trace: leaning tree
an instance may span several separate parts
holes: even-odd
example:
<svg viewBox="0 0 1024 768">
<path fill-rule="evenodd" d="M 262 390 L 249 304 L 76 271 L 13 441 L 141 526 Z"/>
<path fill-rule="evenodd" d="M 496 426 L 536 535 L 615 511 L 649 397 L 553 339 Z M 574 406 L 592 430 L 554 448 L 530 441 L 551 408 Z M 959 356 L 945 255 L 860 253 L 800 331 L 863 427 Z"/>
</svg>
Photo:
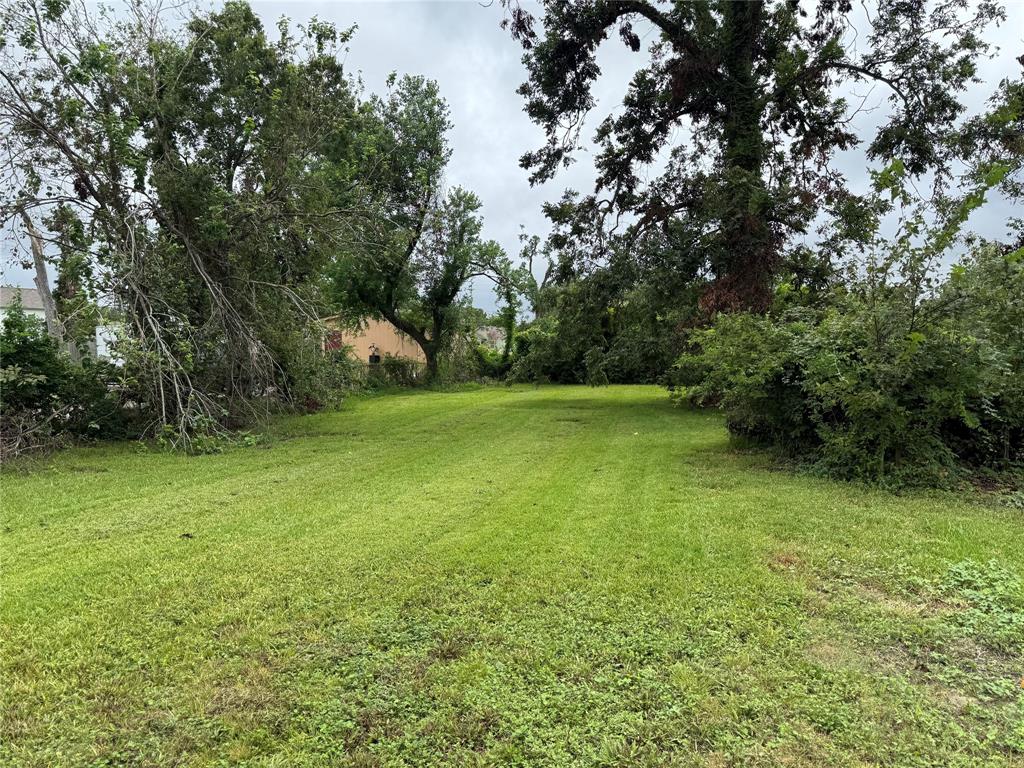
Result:
<svg viewBox="0 0 1024 768">
<path fill-rule="evenodd" d="M 315 20 L 293 35 L 284 19 L 272 38 L 247 3 L 232 0 L 215 12 L 187 10 L 183 25 L 155 0 L 133 0 L 117 15 L 81 0 L 0 0 L 0 222 L 30 217 L 46 230 L 51 253 L 61 260 L 61 274 L 106 297 L 124 320 L 123 355 L 139 408 L 152 417 L 153 425 L 180 441 L 229 417 L 251 415 L 254 405 L 303 396 L 302 371 L 320 344 L 313 309 L 321 273 L 348 219 L 337 205 L 358 205 L 354 196 L 339 198 L 333 164 L 328 181 L 324 158 L 328 148 L 350 140 L 356 105 L 350 82 L 335 52 L 349 35 Z"/>
<path fill-rule="evenodd" d="M 520 89 L 529 116 L 545 130 L 546 144 L 521 158 L 533 182 L 549 180 L 574 157 L 586 115 L 595 105 L 594 85 L 601 73 L 596 54 L 603 41 L 615 34 L 639 59 L 621 108 L 607 115 L 596 128 L 596 182 L 593 194 L 568 197 L 548 210 L 561 230 L 582 238 L 624 224 L 632 234 L 674 221 L 692 232 L 690 246 L 703 254 L 712 280 L 700 303 L 706 311 L 765 308 L 769 299 L 771 278 L 788 240 L 820 215 L 851 216 L 857 202 L 830 159 L 859 143 L 850 122 L 863 105 L 853 84 L 876 84 L 888 90 L 887 114 L 866 146 L 867 160 L 900 160 L 913 176 L 929 175 L 939 186 L 946 178 L 951 151 L 944 138 L 963 111 L 959 96 L 975 79 L 975 60 L 988 48 L 978 35 L 985 25 L 1004 16 L 998 3 L 966 0 L 881 0 L 868 8 L 845 0 L 766 2 L 762 0 L 599 0 L 592 2 L 545 0 L 539 21 L 516 0 L 503 0 L 506 12 L 503 24 L 524 47 L 528 79 Z M 640 54 L 648 29 L 653 33 L 645 54 Z"/>
</svg>

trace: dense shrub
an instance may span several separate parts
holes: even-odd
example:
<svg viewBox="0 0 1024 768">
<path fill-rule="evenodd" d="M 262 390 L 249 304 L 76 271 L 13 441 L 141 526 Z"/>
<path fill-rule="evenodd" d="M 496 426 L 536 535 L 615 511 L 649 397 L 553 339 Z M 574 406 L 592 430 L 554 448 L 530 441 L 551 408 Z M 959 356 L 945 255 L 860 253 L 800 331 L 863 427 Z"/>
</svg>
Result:
<svg viewBox="0 0 1024 768">
<path fill-rule="evenodd" d="M 551 261 L 543 286 L 529 299 L 537 319 L 515 334 L 510 379 L 567 383 L 658 383 L 683 349 L 683 330 L 698 321 L 698 298 L 707 287 L 701 269 L 705 257 L 686 228 L 673 226 L 639 235 L 610 238 L 600 256 L 570 247 L 558 252 L 569 241 L 561 234 L 549 240 L 559 255 Z"/>
<path fill-rule="evenodd" d="M 384 354 L 379 363 L 367 366 L 363 386 L 370 389 L 378 389 L 394 387 L 411 387 L 421 383 L 425 380 L 425 370 L 423 364 L 413 359 Z"/>
<path fill-rule="evenodd" d="M 323 407 L 330 408 L 339 406 L 346 396 L 363 388 L 365 384 L 366 373 L 364 364 L 353 356 L 349 347 L 331 350 L 324 354 L 318 353 L 311 356 L 310 366 L 304 377 L 299 380 L 306 388 L 306 394 L 302 401 L 307 410 L 316 410 Z"/>
<path fill-rule="evenodd" d="M 988 246 L 978 250 L 935 290 L 922 295 L 920 278 L 910 274 L 890 283 L 870 274 L 835 288 L 822 307 L 782 307 L 767 316 L 721 315 L 710 328 L 690 334 L 691 350 L 678 359 L 670 377 L 678 395 L 698 404 L 718 406 L 725 411 L 730 431 L 810 460 L 832 476 L 911 485 L 944 483 L 963 465 L 1006 470 L 1024 462 L 1024 268 L 1019 253 Z"/>
<path fill-rule="evenodd" d="M 681 349 L 682 334 L 679 329 L 689 311 L 666 310 L 652 299 L 646 287 L 635 288 L 621 295 L 608 295 L 598 286 L 599 280 L 592 277 L 561 288 L 555 309 L 515 334 L 509 377 L 514 380 L 596 384 L 619 383 L 658 383 Z"/>
<path fill-rule="evenodd" d="M 121 407 L 117 393 L 116 372 L 110 365 L 86 359 L 81 366 L 75 365 L 47 332 L 41 321 L 24 313 L 17 302 L 5 315 L 0 332 L 0 455 L 9 456 L 31 449 L 50 446 L 67 439 L 128 437 L 136 433 L 138 425 L 133 413 Z"/>
<path fill-rule="evenodd" d="M 695 405 L 720 407 L 725 411 L 730 432 L 762 442 L 778 445 L 795 454 L 814 437 L 813 423 L 803 395 L 796 351 L 797 340 L 806 334 L 813 321 L 789 317 L 780 322 L 764 317 L 746 314 L 722 314 L 710 329 L 691 331 L 692 350 L 679 357 L 669 374 L 669 386 L 677 396 L 684 396 Z"/>
<path fill-rule="evenodd" d="M 512 364 L 509 373 L 509 380 L 516 381 L 578 383 L 585 379 L 585 367 L 582 359 L 585 350 L 568 335 L 561 333 L 557 316 L 544 316 L 515 334 L 513 342 Z"/>
<path fill-rule="evenodd" d="M 510 366 L 510 359 L 500 351 L 479 343 L 472 348 L 476 366 L 477 375 L 482 379 L 489 380 L 499 380 L 505 378 Z"/>
<path fill-rule="evenodd" d="M 950 442 L 957 453 L 978 464 L 1006 464 L 1020 460 L 1024 445 L 1024 248 L 1015 248 L 1008 253 L 993 245 L 987 245 L 973 252 L 953 273 L 937 301 L 950 307 L 951 321 L 958 332 L 987 340 L 988 344 L 981 348 L 984 364 L 979 372 L 987 395 L 977 406 L 978 422 L 963 435 L 951 432 Z"/>
</svg>

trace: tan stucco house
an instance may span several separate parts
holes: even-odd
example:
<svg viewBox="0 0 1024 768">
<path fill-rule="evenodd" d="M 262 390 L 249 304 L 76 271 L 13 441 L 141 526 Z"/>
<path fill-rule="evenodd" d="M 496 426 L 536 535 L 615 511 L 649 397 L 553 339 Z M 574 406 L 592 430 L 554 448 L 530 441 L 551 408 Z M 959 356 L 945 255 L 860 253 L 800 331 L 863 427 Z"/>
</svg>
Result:
<svg viewBox="0 0 1024 768">
<path fill-rule="evenodd" d="M 354 330 L 342 324 L 337 315 L 322 319 L 327 331 L 324 345 L 327 350 L 340 349 L 347 346 L 351 348 L 353 356 L 362 362 L 367 363 L 374 352 L 382 357 L 386 355 L 414 360 L 425 364 L 425 356 L 415 341 L 386 321 L 371 319 L 365 320 L 360 329 Z"/>
</svg>

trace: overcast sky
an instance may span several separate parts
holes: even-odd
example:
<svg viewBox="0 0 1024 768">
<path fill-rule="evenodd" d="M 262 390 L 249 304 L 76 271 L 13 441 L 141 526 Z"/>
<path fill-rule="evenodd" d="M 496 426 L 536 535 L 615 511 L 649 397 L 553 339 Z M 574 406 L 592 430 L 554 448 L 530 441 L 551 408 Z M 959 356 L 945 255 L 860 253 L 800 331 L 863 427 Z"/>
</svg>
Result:
<svg viewBox="0 0 1024 768">
<path fill-rule="evenodd" d="M 497 2 L 487 7 L 475 2 L 309 2 L 305 0 L 257 0 L 252 3 L 270 31 L 282 14 L 302 22 L 314 16 L 346 27 L 355 23 L 358 27 L 345 63 L 350 72 L 361 72 L 368 91 L 382 92 L 389 72 L 420 74 L 436 80 L 450 105 L 455 126 L 450 139 L 454 152 L 448 175 L 449 182 L 474 190 L 484 202 L 485 236 L 498 240 L 510 253 L 517 253 L 520 226 L 543 236 L 549 230 L 540 209 L 543 201 L 556 199 L 566 187 L 589 190 L 593 176 L 590 156 L 581 154 L 577 163 L 546 185 L 532 188 L 517 160 L 526 151 L 540 146 L 542 135 L 523 112 L 523 100 L 515 91 L 525 76 L 520 47 L 498 26 L 503 14 Z M 1019 76 L 1021 66 L 1013 60 L 1024 52 L 1024 0 L 1006 2 L 1008 21 L 985 36 L 1002 47 L 996 58 L 980 63 L 983 83 L 965 96 L 972 112 L 980 109 L 1001 78 Z M 603 73 L 597 88 L 599 103 L 584 134 L 589 136 L 598 120 L 619 103 L 632 74 L 645 55 L 632 53 L 613 35 L 602 47 L 599 58 Z M 970 221 L 973 229 L 992 237 L 1001 236 L 1010 215 L 1023 215 L 997 202 Z M 853 152 L 837 160 L 855 188 L 863 188 L 868 178 L 863 153 Z M 31 275 L 11 263 L 15 256 L 10 240 L 3 239 L 3 283 L 31 285 Z M 490 310 L 494 299 L 485 285 L 475 287 L 474 303 Z M 856 95 L 869 95 L 869 104 L 881 104 L 887 95 L 881 88 L 870 94 L 867 86 L 856 86 Z M 882 110 L 864 114 L 862 127 L 866 133 L 882 115 Z M 635 25 L 647 44 L 654 35 L 648 26 Z"/>
</svg>

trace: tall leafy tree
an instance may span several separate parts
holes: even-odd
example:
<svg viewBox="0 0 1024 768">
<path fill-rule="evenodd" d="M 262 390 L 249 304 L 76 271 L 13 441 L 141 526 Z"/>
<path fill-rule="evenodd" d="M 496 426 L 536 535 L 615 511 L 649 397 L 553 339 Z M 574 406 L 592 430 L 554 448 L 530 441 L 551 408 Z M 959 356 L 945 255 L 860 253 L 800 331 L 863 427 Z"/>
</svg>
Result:
<svg viewBox="0 0 1024 768">
<path fill-rule="evenodd" d="M 1001 81 L 989 101 L 989 110 L 967 121 L 957 135 L 956 140 L 963 155 L 971 155 L 973 159 L 972 177 L 975 182 L 979 181 L 997 165 L 1006 165 L 1006 171 L 997 187 L 998 191 L 1009 200 L 1018 201 L 1024 199 L 1024 77 L 1019 75 L 1015 78 L 1006 78 Z M 1016 59 L 1024 71 L 1024 54 Z"/>
<path fill-rule="evenodd" d="M 341 313 L 356 323 L 369 316 L 386 320 L 415 341 L 424 352 L 430 377 L 437 376 L 439 359 L 456 333 L 465 288 L 471 279 L 480 276 L 507 283 L 512 270 L 509 261 L 498 243 L 482 240 L 481 202 L 475 194 L 459 188 L 443 192 L 443 174 L 451 154 L 446 135 L 451 126 L 448 108 L 435 83 L 419 76 L 391 80 L 389 95 L 370 99 L 361 110 L 362 122 L 356 146 L 337 156 L 338 165 L 355 172 L 364 212 L 352 237 L 339 249 L 332 271 L 333 296 Z M 335 176 L 340 183 L 349 178 L 344 171 Z M 342 183 L 342 194 L 348 194 L 348 187 Z"/>
<path fill-rule="evenodd" d="M 573 159 L 586 114 L 595 106 L 594 84 L 601 73 L 596 59 L 599 46 L 612 35 L 641 56 L 641 24 L 654 32 L 619 108 L 602 120 L 597 129 L 596 186 L 592 195 L 568 197 L 548 211 L 557 224 L 576 238 L 601 234 L 609 217 L 631 223 L 634 231 L 681 221 L 692 233 L 691 247 L 703 254 L 714 279 L 701 300 L 705 310 L 764 309 L 769 301 L 771 277 L 789 238 L 822 212 L 849 216 L 855 206 L 842 177 L 829 163 L 835 153 L 860 143 L 848 126 L 857 107 L 838 93 L 844 82 L 876 84 L 889 91 L 889 114 L 865 148 L 868 159 L 900 159 L 913 176 L 933 171 L 941 184 L 950 157 L 944 136 L 963 110 L 957 96 L 975 80 L 975 59 L 987 49 L 978 34 L 987 23 L 1002 18 L 1001 7 L 992 1 L 942 0 L 933 3 L 880 0 L 862 21 L 850 0 L 823 0 L 813 5 L 796 0 L 690 0 L 670 3 L 653 0 L 544 1 L 540 22 L 516 0 L 504 0 L 507 27 L 524 48 L 529 80 L 521 87 L 528 115 L 546 131 L 545 145 L 521 158 L 533 181 L 548 180 Z M 664 161 L 663 173 L 648 173 L 657 161 Z"/>
</svg>

